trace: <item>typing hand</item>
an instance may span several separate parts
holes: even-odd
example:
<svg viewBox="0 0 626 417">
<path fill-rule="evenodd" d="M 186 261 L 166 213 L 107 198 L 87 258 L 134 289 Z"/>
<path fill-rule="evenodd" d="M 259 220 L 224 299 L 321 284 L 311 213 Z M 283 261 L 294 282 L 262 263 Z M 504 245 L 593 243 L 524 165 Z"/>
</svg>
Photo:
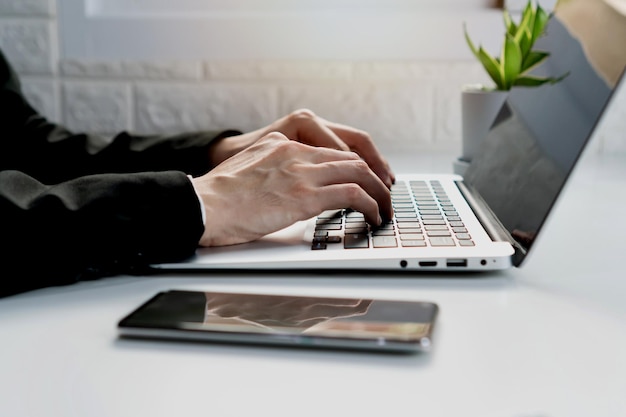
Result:
<svg viewBox="0 0 626 417">
<path fill-rule="evenodd" d="M 309 110 L 301 109 L 294 112 L 261 129 L 241 135 L 229 137 L 221 140 L 211 147 L 210 156 L 212 164 L 216 166 L 229 157 L 243 150 L 271 132 L 279 132 L 285 135 L 289 139 L 314 146 L 354 152 L 364 160 L 389 189 L 393 183 L 395 177 L 388 164 L 376 148 L 370 136 L 365 132 L 352 127 L 328 121 L 318 116 Z"/>
<path fill-rule="evenodd" d="M 205 205 L 206 219 L 205 231 L 200 240 L 201 246 L 218 246 L 242 243 L 255 240 L 267 234 L 277 231 L 298 221 L 313 217 L 326 210 L 345 208 L 351 208 L 363 213 L 367 221 L 374 225 L 381 224 L 381 215 L 390 219 L 392 212 L 389 189 L 357 154 L 347 151 L 316 147 L 290 140 L 280 133 L 273 132 L 226 160 L 208 173 L 191 181 Z"/>
</svg>

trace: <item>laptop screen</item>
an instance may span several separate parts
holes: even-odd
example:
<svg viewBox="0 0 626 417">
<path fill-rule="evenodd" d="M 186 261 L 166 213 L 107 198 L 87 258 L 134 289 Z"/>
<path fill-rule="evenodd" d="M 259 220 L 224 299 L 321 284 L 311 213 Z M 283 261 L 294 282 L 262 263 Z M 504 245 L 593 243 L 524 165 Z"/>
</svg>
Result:
<svg viewBox="0 0 626 417">
<path fill-rule="evenodd" d="M 463 181 L 477 192 L 520 246 L 513 263 L 518 267 L 527 254 L 581 153 L 601 115 L 613 90 L 593 68 L 580 44 L 555 16 L 547 27 L 547 35 L 537 41 L 536 48 L 550 52 L 550 56 L 532 73 L 536 75 L 557 77 L 569 71 L 568 76 L 560 82 L 532 88 L 514 88 L 510 92 L 479 152 L 466 171 Z"/>
</svg>

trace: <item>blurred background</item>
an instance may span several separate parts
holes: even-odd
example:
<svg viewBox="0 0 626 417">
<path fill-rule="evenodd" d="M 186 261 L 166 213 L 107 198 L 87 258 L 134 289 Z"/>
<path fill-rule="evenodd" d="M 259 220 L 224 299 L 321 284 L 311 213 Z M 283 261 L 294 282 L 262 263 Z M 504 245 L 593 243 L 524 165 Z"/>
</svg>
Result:
<svg viewBox="0 0 626 417">
<path fill-rule="evenodd" d="M 462 33 L 465 23 L 473 40 L 498 55 L 503 32 L 502 7 L 508 7 L 514 14 L 526 1 L 456 0 L 83 0 L 0 0 L 0 45 L 20 74 L 27 97 L 42 114 L 77 131 L 85 131 L 109 136 L 123 130 L 149 134 L 195 130 L 235 128 L 246 131 L 258 128 L 293 110 L 306 106 L 323 117 L 369 130 L 382 152 L 460 151 L 461 120 L 460 93 L 463 84 L 489 83 L 489 79 L 468 49 Z M 594 142 L 595 152 L 625 152 L 626 100 L 621 99 L 619 105 L 603 123 L 602 138 Z M 545 0 L 541 6 L 550 10 L 556 1 Z"/>
</svg>

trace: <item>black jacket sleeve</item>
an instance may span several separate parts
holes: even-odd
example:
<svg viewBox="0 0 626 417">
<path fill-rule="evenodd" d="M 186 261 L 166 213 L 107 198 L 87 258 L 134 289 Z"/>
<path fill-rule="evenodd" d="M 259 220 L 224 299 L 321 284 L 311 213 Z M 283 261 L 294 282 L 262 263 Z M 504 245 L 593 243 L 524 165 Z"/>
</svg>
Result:
<svg viewBox="0 0 626 417">
<path fill-rule="evenodd" d="M 240 132 L 234 131 L 193 133 L 175 136 L 137 136 L 122 132 L 110 141 L 91 135 L 73 133 L 59 125 L 48 121 L 34 110 L 22 95 L 18 79 L 0 51 L 0 238 L 2 242 L 0 257 L 5 272 L 0 277 L 0 297 L 37 288 L 58 285 L 120 273 L 133 273 L 154 262 L 175 261 L 193 254 L 203 230 L 200 205 L 187 174 L 200 175 L 211 169 L 208 159 L 208 147 L 214 141 Z"/>
</svg>

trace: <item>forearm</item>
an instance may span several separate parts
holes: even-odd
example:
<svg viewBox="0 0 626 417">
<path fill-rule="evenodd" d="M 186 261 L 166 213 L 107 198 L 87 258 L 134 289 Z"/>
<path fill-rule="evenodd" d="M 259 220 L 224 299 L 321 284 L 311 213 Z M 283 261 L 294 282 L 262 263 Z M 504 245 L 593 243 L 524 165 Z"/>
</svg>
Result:
<svg viewBox="0 0 626 417">
<path fill-rule="evenodd" d="M 23 173 L 15 171 L 2 171 L 0 175 L 0 224 L 3 252 L 1 256 L 7 271 L 16 271 L 0 278 L 0 296 L 42 287 L 71 283 L 80 280 L 141 269 L 152 263 L 176 261 L 192 255 L 204 230 L 198 200 L 190 181 L 182 172 L 170 172 L 121 175 L 113 174 L 89 176 L 55 185 L 44 185 Z"/>
<path fill-rule="evenodd" d="M 0 170 L 12 169 L 25 172 L 45 183 L 56 183 L 86 175 L 116 172 L 120 173 L 150 171 L 178 170 L 195 176 L 205 173 L 213 167 L 210 160 L 211 149 L 220 139 L 241 133 L 233 130 L 188 132 L 176 135 L 137 135 L 122 131 L 110 140 L 97 135 L 71 132 L 62 125 L 51 122 L 36 112 L 23 96 L 18 79 L 0 53 Z"/>
<path fill-rule="evenodd" d="M 70 132 L 61 125 L 51 123 L 35 113 L 18 129 L 6 130 L 2 133 L 3 139 L 0 144 L 0 168 L 23 171 L 45 183 L 56 183 L 86 175 L 106 173 L 123 173 L 176 170 L 196 176 L 205 173 L 213 167 L 209 159 L 209 151 L 213 143 L 224 137 L 240 133 L 235 131 L 213 132 L 192 132 L 176 135 L 135 135 L 122 131 L 110 140 L 94 135 Z"/>
</svg>

